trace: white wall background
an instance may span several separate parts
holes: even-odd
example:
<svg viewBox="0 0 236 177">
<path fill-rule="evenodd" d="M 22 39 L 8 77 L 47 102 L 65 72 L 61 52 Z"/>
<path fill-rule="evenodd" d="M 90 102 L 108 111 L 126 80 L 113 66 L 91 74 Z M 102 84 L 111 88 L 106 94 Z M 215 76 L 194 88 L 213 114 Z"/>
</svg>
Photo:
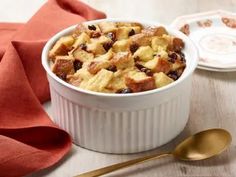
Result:
<svg viewBox="0 0 236 177">
<path fill-rule="evenodd" d="M 148 20 L 155 20 L 165 24 L 170 24 L 176 17 L 181 15 L 211 10 L 220 9 L 228 10 L 236 12 L 235 6 L 236 4 L 236 0 L 81 0 L 100 10 L 104 11 L 109 17 L 113 17 L 136 18 Z M 46 0 L 0 0 L 0 22 L 24 22 L 28 20 Z"/>
</svg>

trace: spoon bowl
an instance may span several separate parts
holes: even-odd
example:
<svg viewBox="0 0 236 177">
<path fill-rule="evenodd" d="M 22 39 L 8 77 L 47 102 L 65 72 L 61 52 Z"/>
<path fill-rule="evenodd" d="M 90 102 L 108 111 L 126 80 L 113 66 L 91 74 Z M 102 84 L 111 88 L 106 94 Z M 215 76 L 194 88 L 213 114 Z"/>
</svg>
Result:
<svg viewBox="0 0 236 177">
<path fill-rule="evenodd" d="M 178 145 L 176 147 L 172 154 L 174 155 L 174 157 L 180 160 L 190 161 L 201 160 L 206 159 L 219 154 L 225 150 L 228 147 L 232 140 L 231 135 L 226 130 L 222 129 L 210 129 L 198 133 L 186 139 Z"/>
</svg>

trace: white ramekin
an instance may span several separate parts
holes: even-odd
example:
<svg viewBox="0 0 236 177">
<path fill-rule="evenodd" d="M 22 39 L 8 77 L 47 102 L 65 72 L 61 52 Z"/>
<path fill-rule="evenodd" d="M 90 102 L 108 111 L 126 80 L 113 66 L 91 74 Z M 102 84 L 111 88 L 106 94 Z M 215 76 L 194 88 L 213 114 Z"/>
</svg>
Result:
<svg viewBox="0 0 236 177">
<path fill-rule="evenodd" d="M 173 29 L 166 27 L 169 33 L 174 35 L 184 40 L 185 44 L 184 55 L 185 53 L 187 66 L 182 75 L 178 80 L 162 88 L 157 89 L 144 92 L 127 94 L 113 94 L 99 93 L 81 89 L 67 83 L 60 79 L 51 71 L 48 60 L 48 53 L 55 41 L 73 30 L 76 26 L 72 26 L 58 33 L 48 41 L 43 50 L 42 57 L 42 63 L 47 73 L 50 87 L 52 105 L 54 114 L 54 121 L 62 128 L 71 134 L 75 144 L 92 150 L 109 153 L 134 153 L 149 150 L 155 148 L 164 144 L 176 137 L 184 128 L 188 120 L 190 107 L 191 89 L 191 76 L 197 65 L 198 57 L 197 51 L 193 43 L 183 34 Z M 92 24 L 104 21 L 118 21 L 129 22 L 134 20 L 112 19 L 95 20 L 84 23 L 88 24 Z M 156 26 L 161 24 L 154 22 L 146 22 L 135 20 L 135 21 L 147 26 Z"/>
</svg>

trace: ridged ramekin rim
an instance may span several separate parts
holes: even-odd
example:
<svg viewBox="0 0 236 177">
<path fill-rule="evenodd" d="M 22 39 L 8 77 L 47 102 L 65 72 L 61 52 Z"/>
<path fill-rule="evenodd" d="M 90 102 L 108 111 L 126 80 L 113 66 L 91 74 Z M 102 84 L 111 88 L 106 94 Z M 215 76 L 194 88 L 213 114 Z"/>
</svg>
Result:
<svg viewBox="0 0 236 177">
<path fill-rule="evenodd" d="M 181 77 L 176 81 L 166 86 L 159 88 L 147 91 L 134 93 L 122 94 L 108 93 L 104 93 L 87 90 L 79 88 L 62 80 L 53 73 L 49 65 L 48 58 L 48 53 L 54 43 L 61 37 L 71 32 L 78 25 L 76 24 L 64 29 L 57 33 L 51 38 L 49 39 L 43 49 L 42 54 L 42 64 L 45 70 L 49 76 L 62 85 L 75 91 L 78 92 L 90 95 L 106 97 L 132 97 L 145 95 L 161 93 L 162 92 L 172 88 L 179 84 L 190 76 L 196 68 L 197 67 L 198 59 L 198 52 L 196 47 L 194 43 L 185 35 L 177 30 L 157 22 L 152 21 L 132 19 L 109 18 L 108 18 L 106 19 L 102 19 L 83 22 L 81 23 L 90 24 L 98 23 L 103 21 L 116 22 L 136 22 L 149 26 L 164 26 L 167 30 L 168 32 L 173 33 L 177 37 L 179 37 L 184 40 L 185 44 L 188 43 L 188 45 L 194 53 L 191 53 L 191 66 L 187 65 Z"/>
</svg>

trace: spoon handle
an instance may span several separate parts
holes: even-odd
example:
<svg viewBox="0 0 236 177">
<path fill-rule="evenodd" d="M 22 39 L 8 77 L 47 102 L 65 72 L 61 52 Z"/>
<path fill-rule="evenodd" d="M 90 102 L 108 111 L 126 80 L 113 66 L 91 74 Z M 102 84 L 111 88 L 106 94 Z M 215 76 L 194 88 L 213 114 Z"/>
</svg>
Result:
<svg viewBox="0 0 236 177">
<path fill-rule="evenodd" d="M 165 153 L 161 154 L 156 154 L 143 157 L 135 159 L 120 163 L 112 165 L 98 169 L 88 172 L 75 176 L 76 177 L 97 177 L 114 171 L 131 166 L 137 164 L 152 160 L 167 156 L 172 155 L 172 153 Z"/>
</svg>

